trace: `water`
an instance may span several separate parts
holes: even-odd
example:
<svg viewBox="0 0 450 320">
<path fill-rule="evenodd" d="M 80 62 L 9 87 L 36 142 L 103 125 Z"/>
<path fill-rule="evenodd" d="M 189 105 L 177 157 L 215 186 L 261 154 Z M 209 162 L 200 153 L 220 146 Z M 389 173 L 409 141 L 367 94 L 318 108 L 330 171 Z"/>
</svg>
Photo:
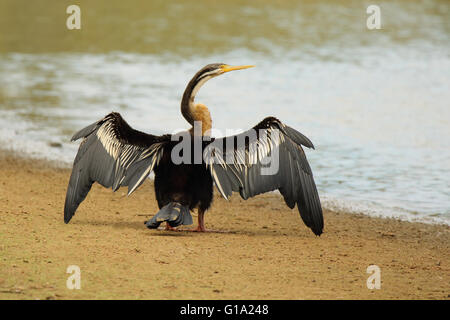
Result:
<svg viewBox="0 0 450 320">
<path fill-rule="evenodd" d="M 216 2 L 182 1 L 177 2 L 105 1 L 81 1 L 82 30 L 69 32 L 65 26 L 65 8 L 69 3 L 49 1 L 20 1 L 0 0 L 0 144 L 34 157 L 58 160 L 69 165 L 76 153 L 77 144 L 68 142 L 75 131 L 99 119 L 112 110 L 120 112 L 134 128 L 155 134 L 170 133 L 188 126 L 178 109 L 184 87 L 196 71 L 207 63 L 255 64 L 256 68 L 231 73 L 212 80 L 200 90 L 196 100 L 210 107 L 214 125 L 223 134 L 226 129 L 247 129 L 268 115 L 273 115 L 307 135 L 316 146 L 316 151 L 306 151 L 325 207 L 428 222 L 450 223 L 450 44 L 449 3 L 445 1 L 381 1 L 382 30 L 369 31 L 366 27 L 366 9 L 370 2 L 352 1 L 284 1 L 278 4 L 272 1 L 247 2 L 243 1 Z"/>
</svg>

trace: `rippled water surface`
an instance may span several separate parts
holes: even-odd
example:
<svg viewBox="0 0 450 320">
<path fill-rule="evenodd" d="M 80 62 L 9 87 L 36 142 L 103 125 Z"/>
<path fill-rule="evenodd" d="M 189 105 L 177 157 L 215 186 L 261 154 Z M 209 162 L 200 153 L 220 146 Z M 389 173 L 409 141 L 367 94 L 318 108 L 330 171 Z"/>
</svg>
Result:
<svg viewBox="0 0 450 320">
<path fill-rule="evenodd" d="M 383 29 L 369 31 L 366 26 L 366 8 L 372 2 L 356 1 L 257 1 L 171 1 L 78 1 L 82 14 L 82 29 L 70 31 L 65 27 L 67 1 L 24 1 L 0 0 L 0 141 L 3 146 L 35 156 L 71 162 L 76 152 L 77 144 L 69 143 L 70 136 L 77 130 L 99 119 L 112 110 L 119 111 L 134 128 L 158 134 L 188 127 L 178 109 L 184 87 L 196 71 L 207 63 L 256 64 L 256 68 L 228 74 L 208 82 L 197 95 L 197 100 L 210 108 L 217 134 L 225 134 L 227 129 L 247 129 L 269 115 L 273 115 L 307 135 L 315 143 L 316 151 L 307 151 L 324 206 L 373 214 L 450 223 L 450 26 L 449 21 L 450 5 L 448 1 L 380 1 Z"/>
</svg>

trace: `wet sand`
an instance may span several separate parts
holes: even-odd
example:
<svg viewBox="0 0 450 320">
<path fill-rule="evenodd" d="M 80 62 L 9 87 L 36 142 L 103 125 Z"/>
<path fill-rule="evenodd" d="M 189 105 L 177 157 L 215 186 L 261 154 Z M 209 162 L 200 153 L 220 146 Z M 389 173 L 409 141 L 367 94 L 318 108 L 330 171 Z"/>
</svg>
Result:
<svg viewBox="0 0 450 320">
<path fill-rule="evenodd" d="M 296 209 L 291 211 L 277 194 L 268 194 L 244 201 L 236 194 L 228 202 L 216 194 L 212 208 L 206 215 L 206 228 L 224 231 L 211 233 L 177 232 L 147 229 L 144 224 L 157 210 L 151 179 L 128 198 L 124 188 L 116 192 L 95 185 L 68 226 L 63 221 L 63 206 L 70 170 L 57 168 L 50 162 L 22 159 L 0 150 L 0 275 L 0 299 L 298 299 L 450 299 L 450 230 L 448 226 L 406 222 L 341 212 L 324 211 L 325 227 L 323 235 L 317 238 L 302 222 Z M 66 286 L 68 265 L 78 265 L 81 271 L 81 289 L 68 290 Z M 377 265 L 381 271 L 381 288 L 370 290 L 366 286 L 368 265 Z"/>
</svg>

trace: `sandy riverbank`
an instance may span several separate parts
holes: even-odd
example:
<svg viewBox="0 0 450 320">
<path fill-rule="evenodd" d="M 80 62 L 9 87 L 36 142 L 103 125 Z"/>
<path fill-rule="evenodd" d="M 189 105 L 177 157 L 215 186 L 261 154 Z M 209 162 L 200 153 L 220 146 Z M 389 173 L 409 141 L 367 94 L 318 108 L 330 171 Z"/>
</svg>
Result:
<svg viewBox="0 0 450 320">
<path fill-rule="evenodd" d="M 290 210 L 277 195 L 271 194 L 244 201 L 237 194 L 228 202 L 216 195 L 212 210 L 206 214 L 206 227 L 229 232 L 223 233 L 210 233 L 174 232 L 146 229 L 143 222 L 151 217 L 157 210 L 152 183 L 148 181 L 130 197 L 125 197 L 125 188 L 113 193 L 96 185 L 69 225 L 63 223 L 63 205 L 70 170 L 56 168 L 51 164 L 43 161 L 25 160 L 4 153 L 0 158 L 0 299 L 95 299 L 99 298 L 152 299 L 450 299 L 450 230 L 448 226 L 432 225 L 325 211 L 325 233 L 317 238 L 301 221 L 296 210 Z M 381 290 L 369 290 L 366 285 L 368 265 L 377 264 L 381 270 Z M 78 265 L 81 270 L 81 290 L 66 289 L 68 265 Z"/>
</svg>

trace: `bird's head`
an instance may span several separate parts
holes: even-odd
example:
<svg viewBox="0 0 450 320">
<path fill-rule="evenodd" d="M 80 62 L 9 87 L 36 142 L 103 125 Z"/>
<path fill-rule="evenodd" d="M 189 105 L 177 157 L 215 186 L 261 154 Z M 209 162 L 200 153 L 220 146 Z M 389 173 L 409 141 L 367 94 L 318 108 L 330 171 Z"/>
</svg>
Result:
<svg viewBox="0 0 450 320">
<path fill-rule="evenodd" d="M 233 66 L 228 65 L 223 63 L 212 63 L 214 64 L 209 64 L 202 68 L 194 77 L 194 79 L 200 80 L 206 78 L 211 78 L 225 73 L 231 71 L 245 69 L 249 68 L 254 67 L 253 65 Z"/>
<path fill-rule="evenodd" d="M 195 97 L 196 94 L 200 88 L 204 83 L 210 79 L 228 72 L 236 70 L 240 70 L 250 68 L 255 66 L 251 65 L 232 66 L 222 63 L 212 63 L 214 64 L 209 64 L 204 67 L 196 73 L 190 82 L 188 88 L 190 85 L 192 89 L 191 94 L 191 98 Z"/>
<path fill-rule="evenodd" d="M 205 66 L 197 72 L 188 85 L 185 93 L 188 93 L 191 101 L 193 101 L 197 93 L 201 86 L 205 84 L 208 80 L 230 71 L 246 69 L 254 67 L 250 65 L 242 66 L 231 66 L 227 64 L 223 63 L 212 63 Z"/>
<path fill-rule="evenodd" d="M 182 99 L 181 108 L 182 113 L 185 118 L 189 123 L 193 124 L 193 121 L 197 119 L 195 115 L 196 111 L 196 106 L 194 102 L 195 97 L 198 91 L 205 82 L 215 77 L 231 71 L 245 69 L 250 68 L 255 66 L 251 65 L 232 66 L 222 63 L 212 63 L 214 64 L 209 64 L 204 67 L 196 73 L 187 86 Z"/>
</svg>

